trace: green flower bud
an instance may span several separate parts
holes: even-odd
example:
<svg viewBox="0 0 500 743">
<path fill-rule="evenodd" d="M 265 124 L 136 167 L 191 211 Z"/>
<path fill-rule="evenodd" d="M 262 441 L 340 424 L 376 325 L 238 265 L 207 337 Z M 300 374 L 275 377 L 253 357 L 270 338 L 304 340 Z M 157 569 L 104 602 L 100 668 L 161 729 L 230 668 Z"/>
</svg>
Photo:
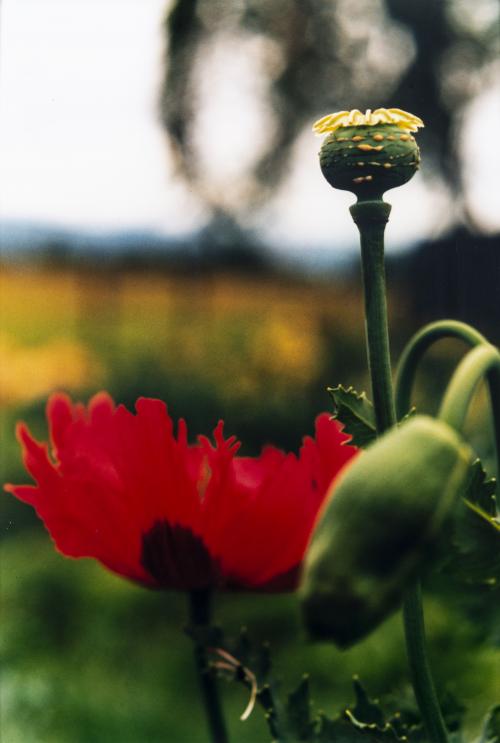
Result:
<svg viewBox="0 0 500 743">
<path fill-rule="evenodd" d="M 405 587 L 416 575 L 437 539 L 444 521 L 459 494 L 463 493 L 468 480 L 472 452 L 455 431 L 446 424 L 426 416 L 415 416 L 399 428 L 393 429 L 380 438 L 346 468 L 328 495 L 315 529 L 305 561 L 302 585 L 300 591 L 305 620 L 311 635 L 318 639 L 331 639 L 342 647 L 352 644 L 371 631 L 398 606 Z"/>
<path fill-rule="evenodd" d="M 371 200 L 381 198 L 385 191 L 401 185 L 410 180 L 418 168 L 420 161 L 420 153 L 413 134 L 423 123 L 418 117 L 397 109 L 378 109 L 373 112 L 369 110 L 364 114 L 357 110 L 327 115 L 314 124 L 313 130 L 319 133 L 330 132 L 320 150 L 320 165 L 324 176 L 333 187 L 350 191 L 356 194 L 360 200 Z"/>
</svg>

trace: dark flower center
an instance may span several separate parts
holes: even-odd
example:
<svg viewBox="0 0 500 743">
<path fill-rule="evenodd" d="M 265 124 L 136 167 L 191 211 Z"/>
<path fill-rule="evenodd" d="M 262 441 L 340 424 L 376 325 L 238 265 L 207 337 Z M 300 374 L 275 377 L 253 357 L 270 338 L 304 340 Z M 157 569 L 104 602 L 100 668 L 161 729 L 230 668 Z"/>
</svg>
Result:
<svg viewBox="0 0 500 743">
<path fill-rule="evenodd" d="M 211 587 L 217 587 L 221 582 L 221 575 L 217 560 L 211 556 L 202 539 L 194 534 L 189 528 L 178 525 L 171 525 L 167 520 L 158 520 L 143 536 L 142 541 L 141 564 L 155 580 L 159 587 L 182 590 L 192 590 Z"/>
</svg>

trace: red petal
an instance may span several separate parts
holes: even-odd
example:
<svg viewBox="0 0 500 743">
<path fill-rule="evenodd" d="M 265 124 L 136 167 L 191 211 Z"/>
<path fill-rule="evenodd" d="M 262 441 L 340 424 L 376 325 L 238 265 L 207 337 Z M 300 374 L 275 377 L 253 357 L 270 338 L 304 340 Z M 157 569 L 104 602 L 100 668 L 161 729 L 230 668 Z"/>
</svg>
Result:
<svg viewBox="0 0 500 743">
<path fill-rule="evenodd" d="M 306 438 L 298 458 L 269 447 L 257 458 L 238 458 L 232 462 L 232 476 L 227 474 L 224 481 L 225 488 L 218 491 L 218 518 L 207 523 L 204 535 L 211 550 L 220 558 L 223 569 L 233 578 L 234 583 L 254 588 L 267 586 L 272 591 L 273 579 L 280 575 L 289 575 L 292 582 L 295 570 L 303 557 L 316 516 L 332 479 L 357 450 L 343 445 L 349 438 L 340 432 L 340 427 L 326 413 L 316 420 L 316 439 Z"/>
<path fill-rule="evenodd" d="M 57 475 L 56 469 L 49 459 L 47 445 L 38 443 L 31 435 L 25 424 L 19 423 L 16 429 L 16 435 L 22 446 L 23 452 L 23 462 L 27 470 L 36 481 L 50 487 Z"/>
<path fill-rule="evenodd" d="M 60 393 L 52 395 L 49 399 L 47 406 L 47 417 L 49 421 L 50 435 L 53 446 L 54 456 L 58 457 L 58 450 L 64 446 L 66 434 L 73 421 L 73 409 L 70 398 L 65 394 Z"/>
<path fill-rule="evenodd" d="M 18 428 L 26 468 L 36 481 L 36 486 L 6 485 L 6 490 L 34 507 L 62 553 L 74 557 L 94 557 L 115 572 L 148 585 L 190 589 L 206 583 L 263 590 L 287 590 L 293 588 L 316 515 L 333 477 L 356 452 L 338 426 L 327 414 L 317 418 L 315 438 L 306 437 L 298 457 L 267 446 L 258 458 L 236 457 L 239 444 L 233 435 L 225 440 L 222 420 L 216 425 L 213 443 L 201 435 L 198 444 L 189 447 L 185 422 L 180 420 L 176 438 L 166 407 L 161 401 L 143 398 L 136 402 L 136 415 L 115 404 L 106 393 L 99 393 L 86 408 L 61 394 L 51 396 L 47 409 L 51 440 L 57 461 L 50 461 L 47 445 L 37 442 L 22 423 Z M 144 539 L 155 533 L 155 550 L 144 560 Z M 159 523 L 165 525 L 161 530 L 153 531 Z"/>
</svg>

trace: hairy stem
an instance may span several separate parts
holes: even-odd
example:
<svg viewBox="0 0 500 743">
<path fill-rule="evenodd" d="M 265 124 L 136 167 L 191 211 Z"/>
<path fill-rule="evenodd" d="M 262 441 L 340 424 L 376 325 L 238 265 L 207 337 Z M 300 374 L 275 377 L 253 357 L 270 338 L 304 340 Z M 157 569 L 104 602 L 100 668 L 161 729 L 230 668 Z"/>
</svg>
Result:
<svg viewBox="0 0 500 743">
<path fill-rule="evenodd" d="M 445 723 L 440 708 L 427 655 L 425 636 L 425 627 L 420 582 L 416 581 L 415 585 L 406 590 L 403 605 L 403 616 L 408 658 L 416 700 L 424 721 L 425 727 L 431 743 L 447 743 L 448 735 Z"/>
<path fill-rule="evenodd" d="M 362 265 L 365 300 L 365 314 L 367 350 L 377 430 L 378 436 L 396 423 L 395 403 L 392 382 L 387 313 L 384 260 L 384 233 L 391 207 L 381 200 L 375 201 L 358 202 L 349 209 L 360 232 Z M 416 698 L 429 738 L 429 743 L 447 743 L 448 736 L 437 698 L 426 651 L 425 633 L 420 585 L 417 581 L 406 589 L 403 602 L 404 625 L 409 666 Z"/>
<path fill-rule="evenodd" d="M 197 637 L 197 631 L 210 627 L 211 609 L 211 593 L 207 590 L 190 591 L 189 598 L 189 608 L 191 627 L 194 639 L 194 658 L 199 680 L 200 689 L 202 696 L 211 743 L 228 743 L 228 737 L 215 677 L 208 663 L 206 647 L 202 641 Z"/>
<path fill-rule="evenodd" d="M 379 435 L 395 424 L 396 420 L 392 382 L 385 282 L 384 253 L 384 233 L 391 207 L 383 201 L 357 202 L 350 210 L 360 232 L 363 280 L 365 304 L 365 321 L 367 344 L 367 352 L 377 430 Z"/>
</svg>

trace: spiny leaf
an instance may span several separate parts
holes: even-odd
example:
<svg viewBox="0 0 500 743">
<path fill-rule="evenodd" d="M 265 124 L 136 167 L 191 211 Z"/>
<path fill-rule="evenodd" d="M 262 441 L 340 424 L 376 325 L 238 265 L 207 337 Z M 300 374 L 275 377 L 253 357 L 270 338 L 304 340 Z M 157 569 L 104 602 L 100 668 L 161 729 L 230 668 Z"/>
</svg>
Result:
<svg viewBox="0 0 500 743">
<path fill-rule="evenodd" d="M 313 743 L 393 743 L 397 741 L 403 741 L 408 739 L 398 737 L 393 729 L 389 726 L 383 730 L 378 729 L 376 725 L 359 725 L 347 717 L 330 720 L 322 714 L 320 718 L 318 731 Z"/>
<path fill-rule="evenodd" d="M 376 741 L 376 738 L 370 738 L 363 732 L 353 727 L 349 720 L 343 719 L 331 720 L 321 714 L 320 719 L 319 727 L 316 739 L 317 743 L 369 743 L 370 740 Z"/>
<path fill-rule="evenodd" d="M 385 697 L 384 702 L 385 711 L 377 700 L 371 699 L 357 678 L 354 678 L 354 686 L 356 697 L 356 703 L 354 707 L 348 708 L 344 714 L 357 729 L 363 732 L 367 736 L 359 740 L 369 740 L 386 742 L 397 741 L 408 743 L 428 743 L 428 735 L 424 728 L 413 697 L 407 690 L 399 691 L 397 695 L 389 695 Z M 452 694 L 446 693 L 441 700 L 441 706 L 447 727 L 450 732 L 450 743 L 463 743 L 460 730 L 463 724 L 465 708 Z"/>
<path fill-rule="evenodd" d="M 382 728 L 385 726 L 385 720 L 383 712 L 377 702 L 370 699 L 367 693 L 357 677 L 354 677 L 353 682 L 356 698 L 356 703 L 351 711 L 356 720 L 365 723 L 374 724 Z"/>
<path fill-rule="evenodd" d="M 297 688 L 284 698 L 281 688 L 270 676 L 271 665 L 269 647 L 252 641 L 244 627 L 238 637 L 225 651 L 226 644 L 217 629 L 215 638 L 209 631 L 205 637 L 194 637 L 195 641 L 218 639 L 220 643 L 219 647 L 212 647 L 214 668 L 223 671 L 226 678 L 242 684 L 255 694 L 254 698 L 263 710 L 273 743 L 428 743 L 418 713 L 405 709 L 405 699 L 398 695 L 390 706 L 399 712 L 386 714 L 378 702 L 370 698 L 358 678 L 354 677 L 355 702 L 332 719 L 313 708 L 310 697 L 308 676 L 304 675 Z M 500 707 L 493 710 L 485 725 L 483 737 L 475 743 L 500 743 L 497 730 L 500 719 Z M 450 743 L 463 743 L 460 734 L 461 717 L 455 702 L 450 714 L 445 716 L 450 730 L 456 730 L 450 737 Z"/>
<path fill-rule="evenodd" d="M 401 418 L 398 424 L 399 425 L 400 425 L 411 419 L 414 415 L 416 415 L 417 410 L 416 406 L 412 406 L 408 412 Z"/>
<path fill-rule="evenodd" d="M 314 724 L 311 718 L 311 706 L 308 675 L 304 675 L 299 685 L 296 690 L 289 694 L 286 708 L 288 727 L 294 739 L 301 741 L 311 741 L 314 730 Z"/>
<path fill-rule="evenodd" d="M 500 519 L 491 516 L 479 507 L 465 500 L 468 515 L 465 519 L 464 531 L 467 530 L 467 536 L 470 541 L 469 550 L 465 554 L 470 563 L 470 570 L 472 577 L 481 571 L 482 575 L 477 575 L 481 582 L 489 584 L 493 586 L 500 582 Z M 475 549 L 471 549 L 472 544 Z"/>
<path fill-rule="evenodd" d="M 494 518 L 498 517 L 497 505 L 495 496 L 496 486 L 496 482 L 495 478 L 489 478 L 483 468 L 480 459 L 476 459 L 471 466 L 471 478 L 465 496 L 465 500 L 478 507 L 487 514 Z"/>
<path fill-rule="evenodd" d="M 472 464 L 471 477 L 464 499 L 465 508 L 461 516 L 458 520 L 455 535 L 455 544 L 458 554 L 456 558 L 456 566 L 460 573 L 467 581 L 489 585 L 494 587 L 500 584 L 500 522 L 496 505 L 495 492 L 496 483 L 494 479 L 488 479 L 479 459 Z"/>
<path fill-rule="evenodd" d="M 485 720 L 481 737 L 477 743 L 500 743 L 500 704 L 494 707 L 489 711 Z"/>
<path fill-rule="evenodd" d="M 345 709 L 344 715 L 356 729 L 370 734 L 371 738 L 375 741 L 396 741 L 400 739 L 395 728 L 388 722 L 384 713 L 378 702 L 371 699 L 361 683 L 358 677 L 354 677 L 353 683 L 356 699 L 354 707 Z"/>
<path fill-rule="evenodd" d="M 280 722 L 276 706 L 275 698 L 270 686 L 266 684 L 257 691 L 257 699 L 265 712 L 265 718 L 269 728 L 270 732 L 273 737 L 273 743 L 276 741 L 282 741 L 284 737 L 281 732 L 280 727 Z"/>
<path fill-rule="evenodd" d="M 376 438 L 375 416 L 373 406 L 364 392 L 360 393 L 356 392 L 353 387 L 346 388 L 341 385 L 328 389 L 334 405 L 333 417 L 341 422 L 344 427 L 344 432 L 351 436 L 351 444 L 360 448 L 364 448 L 370 445 Z"/>
</svg>

